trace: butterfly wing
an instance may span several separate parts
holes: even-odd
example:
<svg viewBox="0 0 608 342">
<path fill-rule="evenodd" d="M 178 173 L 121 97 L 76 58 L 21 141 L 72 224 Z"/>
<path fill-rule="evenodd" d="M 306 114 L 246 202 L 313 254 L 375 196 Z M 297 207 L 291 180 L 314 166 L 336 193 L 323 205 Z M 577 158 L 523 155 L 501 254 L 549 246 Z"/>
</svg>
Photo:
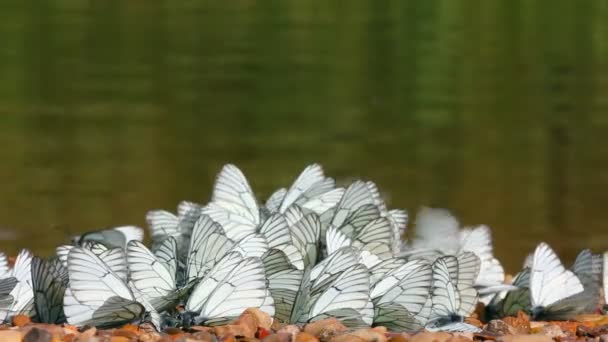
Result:
<svg viewBox="0 0 608 342">
<path fill-rule="evenodd" d="M 578 293 L 582 292 L 584 289 L 580 281 L 573 272 L 566 270 L 553 250 L 546 243 L 541 243 L 536 249 L 533 257 L 530 278 L 530 290 L 532 305 L 534 307 L 546 307 L 560 300 Z"/>
<path fill-rule="evenodd" d="M 63 309 L 63 299 L 68 282 L 63 273 L 65 272 L 61 263 L 54 263 L 41 259 L 37 257 L 33 257 L 31 264 L 32 280 L 32 285 L 34 293 L 34 305 L 37 321 L 41 323 L 58 324 L 64 323 L 66 318 Z"/>
</svg>

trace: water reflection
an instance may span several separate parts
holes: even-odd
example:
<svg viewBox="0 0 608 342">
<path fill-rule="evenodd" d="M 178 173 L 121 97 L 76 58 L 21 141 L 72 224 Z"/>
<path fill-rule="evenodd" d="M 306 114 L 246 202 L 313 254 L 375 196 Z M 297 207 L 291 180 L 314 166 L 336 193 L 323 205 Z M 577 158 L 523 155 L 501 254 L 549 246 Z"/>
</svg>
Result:
<svg viewBox="0 0 608 342">
<path fill-rule="evenodd" d="M 67 236 L 87 229 L 128 223 L 143 224 L 144 213 L 151 208 L 172 208 L 181 199 L 206 201 L 215 174 L 226 161 L 242 167 L 261 196 L 286 183 L 309 162 L 318 161 L 339 181 L 361 176 L 376 181 L 394 206 L 415 211 L 421 204 L 452 208 L 465 224 L 486 223 L 494 228 L 498 255 L 512 271 L 539 240 L 547 240 L 570 261 L 580 248 L 605 249 L 608 194 L 608 160 L 604 155 L 608 83 L 608 6 L 601 2 L 535 1 L 413 1 L 329 3 L 269 1 L 187 2 L 62 1 L 7 2 L 0 4 L 0 75 L 0 157 L 3 162 L 0 172 L 0 248 L 12 253 L 24 245 L 46 255 Z"/>
</svg>

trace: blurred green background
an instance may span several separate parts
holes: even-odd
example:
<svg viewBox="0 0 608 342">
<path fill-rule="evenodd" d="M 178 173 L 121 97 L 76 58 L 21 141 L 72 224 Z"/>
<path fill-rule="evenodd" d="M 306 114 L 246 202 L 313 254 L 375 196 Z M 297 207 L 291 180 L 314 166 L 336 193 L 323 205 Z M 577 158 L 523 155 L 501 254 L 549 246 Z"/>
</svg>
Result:
<svg viewBox="0 0 608 342">
<path fill-rule="evenodd" d="M 214 177 L 224 163 L 233 162 L 244 170 L 256 192 L 264 199 L 275 187 L 288 185 L 307 163 L 318 162 L 339 182 L 361 177 L 377 182 L 392 207 L 406 208 L 413 214 L 422 204 L 449 208 L 466 224 L 486 223 L 493 228 L 497 256 L 514 272 L 538 241 L 548 241 L 568 262 L 585 246 L 599 252 L 608 248 L 608 160 L 606 151 L 608 130 L 608 1 L 453 1 L 253 1 L 159 1 L 7 0 L 0 3 L 0 249 L 12 254 L 23 246 L 47 255 L 70 235 L 96 228 L 124 224 L 143 224 L 147 209 L 172 208 L 182 199 L 208 201 Z"/>
</svg>

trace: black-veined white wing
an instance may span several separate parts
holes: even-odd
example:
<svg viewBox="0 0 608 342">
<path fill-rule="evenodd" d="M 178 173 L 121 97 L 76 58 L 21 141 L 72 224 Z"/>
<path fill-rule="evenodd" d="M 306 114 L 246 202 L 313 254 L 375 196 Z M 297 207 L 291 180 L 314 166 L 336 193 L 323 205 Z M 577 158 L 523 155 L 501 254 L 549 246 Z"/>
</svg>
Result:
<svg viewBox="0 0 608 342">
<path fill-rule="evenodd" d="M 9 308 L 12 304 L 14 299 L 10 293 L 14 289 L 18 282 L 15 277 L 7 277 L 5 278 L 0 278 L 0 313 L 2 313 Z"/>
<path fill-rule="evenodd" d="M 109 249 L 99 254 L 92 252 L 100 258 L 112 271 L 124 281 L 126 282 L 128 278 L 128 269 L 126 257 L 125 249 L 116 247 L 116 248 Z M 137 241 L 136 239 L 131 241 Z"/>
<path fill-rule="evenodd" d="M 294 247 L 297 249 L 302 257 L 302 265 L 296 264 L 296 266 L 300 269 L 313 265 L 317 262 L 319 251 L 319 239 L 321 231 L 321 223 L 319 218 L 315 213 L 310 213 L 300 217 L 290 225 L 290 230 Z M 290 208 L 298 208 L 293 206 Z M 292 209 L 289 210 L 293 212 Z"/>
<path fill-rule="evenodd" d="M 163 210 L 155 210 L 149 211 L 146 215 L 146 219 L 152 239 L 157 243 L 161 242 L 163 240 L 167 237 L 171 237 L 178 238 L 180 234 L 179 226 L 179 218 L 175 215 L 170 212 Z"/>
<path fill-rule="evenodd" d="M 267 240 L 261 235 L 256 233 L 251 233 L 244 236 L 239 240 L 234 243 L 232 250 L 237 251 L 246 257 L 256 257 L 258 258 L 268 251 L 269 248 Z"/>
<path fill-rule="evenodd" d="M 271 195 L 267 200 L 265 204 L 266 209 L 271 213 L 275 213 L 279 211 L 279 207 L 280 207 L 287 192 L 287 189 L 283 188 L 281 188 L 272 193 Z"/>
<path fill-rule="evenodd" d="M 158 260 L 162 262 L 166 266 L 169 273 L 175 277 L 177 275 L 178 267 L 178 247 L 176 239 L 172 237 L 169 237 L 162 242 L 154 252 L 154 254 Z"/>
<path fill-rule="evenodd" d="M 8 276 L 9 271 L 10 269 L 8 264 L 8 260 L 5 254 L 1 252 L 0 253 L 0 278 L 4 278 L 4 277 Z"/>
<path fill-rule="evenodd" d="M 32 254 L 27 250 L 23 249 L 18 255 L 16 259 L 15 264 L 10 274 L 18 281 L 10 293 L 13 299 L 12 303 L 4 308 L 0 308 L 0 319 L 4 320 L 8 319 L 17 314 L 29 314 L 33 309 L 33 299 L 34 295 L 32 290 L 31 267 Z"/>
<path fill-rule="evenodd" d="M 271 249 L 262 257 L 269 289 L 274 300 L 275 308 L 275 317 L 282 322 L 289 322 L 291 316 L 294 309 L 294 304 L 305 272 L 292 265 L 288 258 L 282 250 L 275 249 Z"/>
<path fill-rule="evenodd" d="M 306 167 L 300 174 L 286 193 L 279 208 L 279 212 L 283 213 L 293 204 L 297 202 L 301 197 L 305 197 L 306 192 L 311 190 L 312 187 L 325 179 L 323 171 L 320 165 L 316 164 L 313 164 Z M 330 190 L 334 187 L 332 183 L 327 190 Z M 305 201 L 308 198 L 304 198 Z"/>
<path fill-rule="evenodd" d="M 336 206 L 344 194 L 345 190 L 344 188 L 336 188 L 322 194 L 312 198 L 302 204 L 302 208 L 306 210 L 311 211 L 319 215 L 321 215 L 329 211 Z"/>
<path fill-rule="evenodd" d="M 238 253 L 230 253 L 208 273 L 194 289 L 186 305 L 186 310 L 198 313 L 197 322 L 204 323 L 211 321 L 215 323 L 224 322 L 235 318 L 248 308 L 259 308 L 272 316 L 274 312 L 274 304 L 267 287 L 263 264 L 261 259 L 252 257 L 244 258 Z"/>
<path fill-rule="evenodd" d="M 392 271 L 397 269 L 407 263 L 406 259 L 400 258 L 389 258 L 391 259 L 384 260 L 378 263 L 372 267 L 370 267 L 370 275 L 371 273 L 370 280 L 373 288 L 380 280 L 384 279 L 385 275 Z"/>
<path fill-rule="evenodd" d="M 409 315 L 419 324 L 425 324 L 428 318 L 426 313 L 422 313 L 425 305 L 431 293 L 432 277 L 432 270 L 430 265 L 422 260 L 413 260 L 386 274 L 384 278 L 378 282 L 372 290 L 371 295 L 375 305 L 382 305 L 397 304 L 405 309 Z M 408 319 L 404 322 L 398 324 L 411 324 L 411 319 Z M 396 312 L 403 316 L 403 312 L 397 310 Z M 377 320 L 374 321 L 379 324 Z"/>
<path fill-rule="evenodd" d="M 328 316 L 333 316 L 339 319 L 343 319 L 350 318 L 351 313 L 349 312 L 346 317 L 340 317 L 339 312 L 343 310 L 353 311 L 360 314 L 368 311 L 367 315 L 360 318 L 369 325 L 373 320 L 373 311 L 365 310 L 369 306 L 370 299 L 369 270 L 363 264 L 356 264 L 342 271 L 336 279 L 331 282 L 331 286 L 327 287 L 315 300 L 308 313 L 308 320 L 314 320 Z"/>
<path fill-rule="evenodd" d="M 69 287 L 65 290 L 64 301 L 64 310 L 68 323 L 78 326 L 89 325 L 100 327 L 116 326 L 131 322 L 141 318 L 145 311 L 144 307 L 137 301 L 127 284 L 115 273 L 97 256 L 91 251 L 81 248 L 74 248 L 69 252 L 68 263 Z"/>
<path fill-rule="evenodd" d="M 87 241 L 93 241 L 101 243 L 111 248 L 117 247 L 126 248 L 126 244 L 131 240 L 135 240 L 142 241 L 144 236 L 143 229 L 135 226 L 122 226 L 114 228 L 96 231 L 88 232 L 79 237 L 77 240 L 78 245 L 82 245 Z"/>
<path fill-rule="evenodd" d="M 128 244 L 127 251 L 128 265 L 130 273 L 130 280 L 134 287 L 145 296 L 145 297 L 156 310 L 160 312 L 164 311 L 174 306 L 179 298 L 183 293 L 176 288 L 176 275 L 169 266 L 158 258 L 144 245 L 141 242 L 133 241 Z"/>
<path fill-rule="evenodd" d="M 475 253 L 479 257 L 481 264 L 478 277 L 475 282 L 478 287 L 492 287 L 504 283 L 504 269 L 500 263 L 493 255 L 493 249 L 490 228 L 484 225 L 473 228 L 466 228 L 460 231 L 461 246 L 461 250 Z"/>
<path fill-rule="evenodd" d="M 210 218 L 208 215 L 203 214 L 198 219 L 194 227 L 189 249 L 187 270 L 188 276 L 188 281 L 192 281 L 201 278 L 212 268 L 233 248 L 234 244 L 225 234 L 221 226 Z"/>
<path fill-rule="evenodd" d="M 285 217 L 280 214 L 272 214 L 262 225 L 259 230 L 261 235 L 263 235 L 268 243 L 268 249 L 278 249 L 284 252 L 292 264 L 297 266 L 300 270 L 304 268 L 304 263 L 303 256 L 300 250 L 294 245 L 292 237 L 292 232 Z"/>
<path fill-rule="evenodd" d="M 66 318 L 63 309 L 63 299 L 68 282 L 67 271 L 59 261 L 55 262 L 47 261 L 37 257 L 33 257 L 31 264 L 32 280 L 32 286 L 34 293 L 34 305 L 36 316 L 36 321 L 41 323 L 58 324 L 64 323 Z"/>
<path fill-rule="evenodd" d="M 477 302 L 477 291 L 467 282 L 460 284 L 460 277 L 454 277 L 454 271 L 450 269 L 454 263 L 458 264 L 458 259 L 453 256 L 446 256 L 438 259 L 432 264 L 433 274 L 433 282 L 431 300 L 432 298 L 432 305 L 431 322 L 437 322 L 449 320 L 455 317 L 466 317 L 472 313 Z"/>
<path fill-rule="evenodd" d="M 136 288 L 132 282 L 129 282 L 128 285 L 132 292 L 136 301 L 142 305 L 145 310 L 145 314 L 142 320 L 151 323 L 157 331 L 161 331 L 162 319 L 161 315 L 159 312 L 143 293 Z"/>
<path fill-rule="evenodd" d="M 336 206 L 332 213 L 332 216 L 329 222 L 329 226 L 338 227 L 342 226 L 345 221 L 350 214 L 357 209 L 365 205 L 374 204 L 374 195 L 370 190 L 365 182 L 361 181 L 355 181 L 346 189 L 342 197 Z"/>
<path fill-rule="evenodd" d="M 179 218 L 183 218 L 187 216 L 199 216 L 202 209 L 202 206 L 199 204 L 194 202 L 188 201 L 181 201 L 178 205 L 177 210 L 178 216 Z"/>
<path fill-rule="evenodd" d="M 559 301 L 583 291 L 584 289 L 580 281 L 573 272 L 566 270 L 553 250 L 545 243 L 539 244 L 534 253 L 530 275 L 530 286 L 531 302 L 533 307 L 546 307 Z"/>
<path fill-rule="evenodd" d="M 407 331 L 418 331 L 424 326 L 417 320 L 415 316 L 402 306 L 396 303 L 382 303 L 374 305 L 375 312 L 374 315 L 374 325 L 383 326 L 392 331 L 400 332 Z"/>
<path fill-rule="evenodd" d="M 386 216 L 390 221 L 393 228 L 393 253 L 397 253 L 401 251 L 403 247 L 402 237 L 406 230 L 407 225 L 408 221 L 408 215 L 406 211 L 398 209 L 389 210 Z"/>
<path fill-rule="evenodd" d="M 592 287 L 599 287 L 602 270 L 602 256 L 593 254 L 588 248 L 579 253 L 571 269 L 581 281 L 585 289 Z"/>
<path fill-rule="evenodd" d="M 258 206 L 257 201 L 247 180 L 241 171 L 235 165 L 227 164 L 223 168 L 216 179 L 211 203 L 201 210 L 203 213 L 207 214 L 216 221 L 221 224 L 228 237 L 232 239 L 239 239 L 244 234 L 255 232 L 261 222 L 260 215 L 260 210 Z"/>
</svg>

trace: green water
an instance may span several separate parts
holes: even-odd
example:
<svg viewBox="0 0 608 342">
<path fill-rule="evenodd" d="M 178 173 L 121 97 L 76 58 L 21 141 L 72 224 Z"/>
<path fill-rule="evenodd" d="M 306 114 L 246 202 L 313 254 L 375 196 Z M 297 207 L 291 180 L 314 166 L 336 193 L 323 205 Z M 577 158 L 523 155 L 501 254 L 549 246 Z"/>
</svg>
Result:
<svg viewBox="0 0 608 342">
<path fill-rule="evenodd" d="M 513 272 L 538 241 L 546 240 L 569 262 L 580 248 L 608 249 L 608 160 L 606 151 L 608 130 L 608 2 L 602 1 L 277 1 L 157 1 L 9 0 L 0 2 L 0 248 L 12 254 L 22 246 L 47 255 L 69 236 L 89 229 L 122 224 L 144 224 L 145 211 L 155 208 L 174 208 L 180 199 L 208 201 L 214 176 L 225 162 L 234 162 L 244 170 L 257 193 L 264 198 L 276 187 L 287 185 L 306 164 L 317 161 L 340 182 L 359 177 L 376 181 L 391 205 L 415 212 L 420 205 L 448 207 L 467 224 L 488 223 L 494 230 L 497 255 Z"/>
</svg>

